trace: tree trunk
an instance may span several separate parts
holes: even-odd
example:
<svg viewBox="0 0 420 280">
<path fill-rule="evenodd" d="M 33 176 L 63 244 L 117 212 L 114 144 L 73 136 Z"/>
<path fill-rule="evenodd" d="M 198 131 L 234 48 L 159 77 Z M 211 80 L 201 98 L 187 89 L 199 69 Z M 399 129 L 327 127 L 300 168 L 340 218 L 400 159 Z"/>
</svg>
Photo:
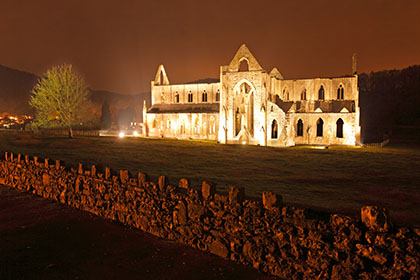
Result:
<svg viewBox="0 0 420 280">
<path fill-rule="evenodd" d="M 73 132 L 71 127 L 69 127 L 69 129 L 68 134 L 69 138 L 73 138 Z"/>
</svg>

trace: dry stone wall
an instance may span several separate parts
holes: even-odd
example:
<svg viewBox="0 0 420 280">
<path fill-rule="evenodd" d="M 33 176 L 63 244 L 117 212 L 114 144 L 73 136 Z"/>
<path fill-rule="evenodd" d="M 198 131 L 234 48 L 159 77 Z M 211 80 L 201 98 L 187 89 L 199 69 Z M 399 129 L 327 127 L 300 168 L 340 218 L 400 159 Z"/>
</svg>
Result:
<svg viewBox="0 0 420 280">
<path fill-rule="evenodd" d="M 181 179 L 178 185 L 171 185 L 165 176 L 161 176 L 157 183 L 149 181 L 145 174 L 139 172 L 136 178 L 131 177 L 127 171 L 123 170 L 115 177 L 107 167 L 102 174 L 93 166 L 87 171 L 80 164 L 78 169 L 68 169 L 60 165 L 60 161 L 40 160 L 35 157 L 16 155 L 6 153 L 4 159 L 0 161 L 0 184 L 11 186 L 19 190 L 29 192 L 45 198 L 57 201 L 111 220 L 116 220 L 125 225 L 143 230 L 161 238 L 178 241 L 225 258 L 250 265 L 266 273 L 278 276 L 283 279 L 420 279 L 420 232 L 416 229 L 392 227 L 385 209 L 371 206 L 363 207 L 360 221 L 338 214 L 320 214 L 309 210 L 283 205 L 281 196 L 275 193 L 264 192 L 261 200 L 246 199 L 243 188 L 231 186 L 228 194 L 217 193 L 214 185 L 204 182 L 199 190 L 191 187 L 187 179 Z"/>
</svg>

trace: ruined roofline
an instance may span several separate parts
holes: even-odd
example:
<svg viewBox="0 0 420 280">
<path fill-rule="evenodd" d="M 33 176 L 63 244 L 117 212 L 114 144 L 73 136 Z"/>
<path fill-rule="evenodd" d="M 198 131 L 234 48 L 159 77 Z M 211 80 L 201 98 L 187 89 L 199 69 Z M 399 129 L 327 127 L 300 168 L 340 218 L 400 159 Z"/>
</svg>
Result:
<svg viewBox="0 0 420 280">
<path fill-rule="evenodd" d="M 286 78 L 281 81 L 293 81 L 310 80 L 320 80 L 324 79 L 324 80 L 328 79 L 332 80 L 334 79 L 351 78 L 355 78 L 359 75 L 342 75 L 344 76 L 327 77 L 317 77 L 309 78 L 311 77 L 299 78 Z"/>
<path fill-rule="evenodd" d="M 220 80 L 219 80 L 216 82 L 212 82 L 208 83 L 204 82 L 199 82 L 200 80 L 196 81 L 195 81 L 184 83 L 180 83 L 164 85 L 154 85 L 155 87 L 162 86 L 184 86 L 189 85 L 187 86 L 200 85 L 209 85 L 220 84 Z"/>
</svg>

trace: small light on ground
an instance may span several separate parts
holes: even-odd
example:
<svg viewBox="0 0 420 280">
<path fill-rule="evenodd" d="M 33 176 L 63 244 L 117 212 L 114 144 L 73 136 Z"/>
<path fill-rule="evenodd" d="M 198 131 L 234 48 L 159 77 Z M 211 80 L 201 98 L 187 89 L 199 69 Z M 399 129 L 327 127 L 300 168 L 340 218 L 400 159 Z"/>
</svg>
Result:
<svg viewBox="0 0 420 280">
<path fill-rule="evenodd" d="M 246 141 L 243 141 L 242 144 L 245 145 L 246 143 Z"/>
<path fill-rule="evenodd" d="M 124 132 L 120 132 L 119 135 L 120 138 L 122 138 L 126 135 L 125 134 Z"/>
<path fill-rule="evenodd" d="M 136 131 L 134 131 L 133 134 L 133 136 L 137 137 L 138 136 L 138 132 Z"/>
<path fill-rule="evenodd" d="M 314 146 L 311 148 L 316 149 L 325 149 L 328 147 L 324 146 Z"/>
</svg>

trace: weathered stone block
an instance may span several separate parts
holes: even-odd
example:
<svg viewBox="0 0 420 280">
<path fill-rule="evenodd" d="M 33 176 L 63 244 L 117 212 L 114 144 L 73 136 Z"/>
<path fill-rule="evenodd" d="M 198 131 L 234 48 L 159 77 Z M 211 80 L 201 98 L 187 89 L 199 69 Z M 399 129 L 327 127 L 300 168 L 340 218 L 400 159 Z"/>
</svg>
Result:
<svg viewBox="0 0 420 280">
<path fill-rule="evenodd" d="M 139 172 L 138 175 L 138 186 L 140 187 L 144 187 L 147 181 L 147 175 L 144 173 Z"/>
<path fill-rule="evenodd" d="M 188 189 L 189 189 L 189 183 L 188 179 L 184 178 L 181 178 L 179 181 L 179 188 Z"/>
<path fill-rule="evenodd" d="M 365 206 L 361 208 L 361 219 L 364 224 L 370 229 L 380 231 L 387 231 L 390 229 L 391 225 L 388 214 L 387 209 L 376 206 Z"/>
<path fill-rule="evenodd" d="M 265 209 L 269 210 L 280 209 L 278 208 L 282 206 L 282 196 L 276 193 L 272 192 L 263 192 L 262 197 L 263 205 Z"/>
<path fill-rule="evenodd" d="M 176 209 L 173 213 L 173 223 L 176 225 L 183 225 L 187 223 L 187 209 L 184 202 L 182 201 L 180 201 L 176 207 Z"/>
<path fill-rule="evenodd" d="M 159 177 L 158 182 L 159 190 L 163 192 L 166 191 L 167 181 L 167 177 L 163 175 Z"/>
<path fill-rule="evenodd" d="M 224 243 L 223 241 L 215 239 L 209 246 L 209 251 L 213 254 L 214 254 L 223 258 L 227 258 L 229 254 L 229 251 L 227 247 Z"/>
<path fill-rule="evenodd" d="M 50 184 L 50 176 L 46 173 L 45 172 L 42 176 L 42 181 L 44 186 L 46 186 Z"/>
<path fill-rule="evenodd" d="M 128 170 L 120 170 L 120 180 L 122 184 L 126 184 L 128 182 L 129 176 Z"/>
<path fill-rule="evenodd" d="M 229 203 L 241 203 L 243 200 L 245 196 L 245 189 L 242 187 L 233 186 L 229 186 Z"/>
<path fill-rule="evenodd" d="M 205 181 L 203 181 L 202 184 L 202 196 L 204 200 L 206 200 L 215 194 L 216 191 L 216 187 L 214 185 L 210 184 Z"/>
<path fill-rule="evenodd" d="M 97 166 L 93 165 L 91 167 L 91 175 L 92 177 L 96 177 L 96 167 Z"/>
<path fill-rule="evenodd" d="M 106 167 L 105 170 L 105 180 L 109 180 L 111 177 L 111 173 L 110 168 Z"/>
</svg>

